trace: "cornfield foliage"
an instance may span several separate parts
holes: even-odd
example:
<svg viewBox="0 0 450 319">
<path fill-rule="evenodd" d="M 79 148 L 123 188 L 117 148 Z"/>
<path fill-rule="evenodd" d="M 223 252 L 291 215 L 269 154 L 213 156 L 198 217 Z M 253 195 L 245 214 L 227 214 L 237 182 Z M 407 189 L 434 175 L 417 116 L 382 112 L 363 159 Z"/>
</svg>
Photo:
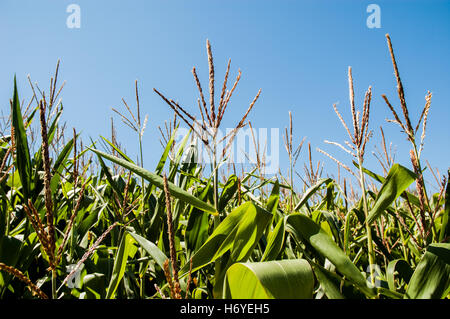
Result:
<svg viewBox="0 0 450 319">
<path fill-rule="evenodd" d="M 143 133 L 148 119 L 142 123 L 136 82 L 137 114 L 125 103 L 132 119 L 115 110 L 126 124 L 136 131 L 142 156 L 137 163 L 124 153 L 114 135 L 84 145 L 75 129 L 71 135 L 60 122 L 63 109 L 58 100 L 57 74 L 52 78 L 49 93 L 37 92 L 32 84 L 33 96 L 28 106 L 21 102 L 15 79 L 9 119 L 0 138 L 0 299 L 36 298 L 88 299 L 119 298 L 326 298 L 330 299 L 353 298 L 450 298 L 450 248 L 449 237 L 450 187 L 446 176 L 436 178 L 440 190 L 433 194 L 427 192 L 422 172 L 432 167 L 420 159 L 431 100 L 430 93 L 416 128 L 411 123 L 391 43 L 387 36 L 393 64 L 402 114 L 397 113 L 387 97 L 383 96 L 394 117 L 392 121 L 399 126 L 412 144 L 411 163 L 395 163 L 385 144 L 379 173 L 364 168 L 365 147 L 373 133 L 369 128 L 371 88 L 366 92 L 362 114 L 355 110 L 353 80 L 349 69 L 351 125 L 347 125 L 334 105 L 335 110 L 350 138 L 346 145 L 330 142 L 348 151 L 354 160 L 352 169 L 337 159 L 340 167 L 352 173 L 359 187 L 356 191 L 349 182 L 322 176 L 319 166 L 311 162 L 311 145 L 302 185 L 293 185 L 294 167 L 303 142 L 295 151 L 292 144 L 292 114 L 285 138 L 290 161 L 288 176 L 277 175 L 269 178 L 264 175 L 264 156 L 258 157 L 258 163 L 247 172 L 231 174 L 219 169 L 227 157 L 217 155 L 215 133 L 240 75 L 231 89 L 227 91 L 228 67 L 219 104 L 214 105 L 214 68 L 210 46 L 208 41 L 210 103 L 208 107 L 194 67 L 193 71 L 200 93 L 199 106 L 202 122 L 156 90 L 177 115 L 163 133 L 163 152 L 155 169 L 142 168 Z M 211 167 L 196 162 L 197 144 L 191 143 L 192 137 L 201 137 L 200 142 L 208 146 L 213 157 Z M 179 118 L 191 127 L 190 134 L 175 146 L 174 136 L 179 125 Z M 259 96 L 259 92 L 234 131 L 246 125 L 246 118 Z M 197 132 L 207 126 L 211 127 L 213 134 Z"/>
</svg>

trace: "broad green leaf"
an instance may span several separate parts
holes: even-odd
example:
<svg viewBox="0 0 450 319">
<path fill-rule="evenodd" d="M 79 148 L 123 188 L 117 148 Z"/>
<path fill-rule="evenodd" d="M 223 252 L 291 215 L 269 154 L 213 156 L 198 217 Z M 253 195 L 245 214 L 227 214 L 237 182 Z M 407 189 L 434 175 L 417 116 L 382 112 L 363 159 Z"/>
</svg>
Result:
<svg viewBox="0 0 450 319">
<path fill-rule="evenodd" d="M 22 243 L 21 241 L 13 237 L 5 236 L 0 239 L 0 262 L 1 262 L 9 266 L 15 267 L 19 260 L 19 253 Z M 5 288 L 5 285 L 12 277 L 8 274 L 0 271 L 0 291 Z"/>
<path fill-rule="evenodd" d="M 399 278 L 400 277 L 407 283 L 409 282 L 413 272 L 409 264 L 403 259 L 397 259 L 390 262 L 389 263 L 386 271 L 386 275 L 390 291 L 395 291 L 397 290 L 395 286 L 395 278 L 398 273 Z"/>
<path fill-rule="evenodd" d="M 59 183 L 61 179 L 62 171 L 65 165 L 64 165 L 72 149 L 74 141 L 73 137 L 64 147 L 62 151 L 60 152 L 52 170 L 53 171 L 53 175 L 50 182 L 52 193 L 54 193 L 59 185 Z"/>
<path fill-rule="evenodd" d="M 280 185 L 278 181 L 279 180 L 276 180 L 273 187 L 269 198 L 267 202 L 266 209 L 270 212 L 275 216 L 276 213 L 278 208 L 279 199 L 280 199 L 279 195 L 280 191 Z"/>
<path fill-rule="evenodd" d="M 31 190 L 31 162 L 27 139 L 26 131 L 24 127 L 20 106 L 19 98 L 18 94 L 16 81 L 16 77 L 14 77 L 14 93 L 11 108 L 12 106 L 12 116 L 11 121 L 14 128 L 15 147 L 16 155 L 16 167 L 18 171 L 20 176 L 20 180 L 23 188 L 23 194 L 25 198 L 29 198 Z"/>
<path fill-rule="evenodd" d="M 174 139 L 176 135 L 176 128 L 172 133 L 171 137 L 166 146 L 162 155 L 161 156 L 156 168 L 155 173 L 157 174 L 161 174 L 162 171 L 166 162 L 166 161 L 171 149 L 174 142 Z"/>
<path fill-rule="evenodd" d="M 300 209 L 308 200 L 322 185 L 323 184 L 327 184 L 331 182 L 333 180 L 330 178 L 322 178 L 316 182 L 316 184 L 309 188 L 304 194 L 302 198 L 297 204 L 294 209 L 296 211 Z"/>
<path fill-rule="evenodd" d="M 59 121 L 62 115 L 62 109 L 59 109 L 54 118 L 48 130 L 48 143 L 51 144 L 52 142 L 58 126 Z M 40 108 L 38 106 L 35 111 L 36 111 Z M 28 118 L 28 122 L 30 122 L 30 121 Z"/>
<path fill-rule="evenodd" d="M 263 233 L 266 227 L 272 218 L 272 214 L 256 205 L 250 205 L 239 223 L 237 231 L 231 250 L 231 259 L 236 262 L 244 261 L 248 259 Z"/>
<path fill-rule="evenodd" d="M 102 139 L 107 143 L 120 155 L 126 160 L 134 164 L 134 161 L 133 161 L 119 148 L 107 139 L 105 137 L 101 136 Z"/>
<path fill-rule="evenodd" d="M 411 278 L 404 298 L 419 299 L 435 299 L 444 298 L 450 291 L 450 243 L 437 243 L 429 245 L 425 253 L 422 257 Z"/>
<path fill-rule="evenodd" d="M 74 141 L 73 137 L 64 147 L 62 151 L 59 154 L 56 161 L 53 167 L 53 173 L 54 175 L 56 171 L 60 172 L 61 167 L 64 166 L 64 163 L 67 159 L 73 147 Z M 79 135 L 78 133 L 77 138 Z"/>
<path fill-rule="evenodd" d="M 197 251 L 206 241 L 208 237 L 209 219 L 208 214 L 192 206 L 189 216 L 185 232 L 185 236 L 186 248 L 190 251 Z M 209 183 L 205 188 L 200 195 L 200 200 L 205 200 L 210 190 L 211 183 Z"/>
<path fill-rule="evenodd" d="M 147 180 L 151 183 L 162 189 L 164 188 L 163 184 L 163 178 L 156 174 L 150 172 L 136 165 L 111 155 L 95 149 L 90 149 L 95 153 L 107 159 L 128 169 Z M 173 197 L 177 198 L 189 204 L 205 211 L 213 214 L 217 214 L 216 209 L 209 204 L 205 202 L 200 200 L 191 194 L 170 182 L 168 182 L 169 189 L 170 193 Z"/>
<path fill-rule="evenodd" d="M 87 295 L 89 299 L 100 299 L 104 297 L 106 289 L 105 284 L 106 280 L 105 279 L 105 275 L 101 273 L 93 273 L 87 275 L 83 277 L 83 289 L 87 291 Z"/>
<path fill-rule="evenodd" d="M 316 277 L 320 284 L 326 296 L 330 299 L 345 299 L 345 296 L 341 292 L 339 288 L 340 284 L 341 278 L 334 273 L 315 263 L 312 263 L 312 268 Z"/>
<path fill-rule="evenodd" d="M 282 248 L 284 240 L 285 234 L 285 219 L 281 218 L 278 222 L 274 229 L 269 233 L 267 245 L 263 255 L 260 261 L 267 261 L 276 259 Z"/>
<path fill-rule="evenodd" d="M 192 271 L 195 271 L 214 261 L 228 251 L 231 251 L 231 257 L 234 262 L 246 260 L 258 242 L 264 229 L 273 215 L 251 202 L 247 202 L 236 208 L 221 222 L 201 248 L 196 252 L 192 258 Z M 181 270 L 182 275 L 186 274 L 189 270 L 188 262 Z"/>
<path fill-rule="evenodd" d="M 384 288 L 380 287 L 379 287 L 375 289 L 379 295 L 382 295 L 390 299 L 403 299 L 404 297 L 405 296 L 401 293 Z"/>
<path fill-rule="evenodd" d="M 362 171 L 366 174 L 374 179 L 380 183 L 383 183 L 385 179 L 385 178 L 363 167 L 362 166 Z M 357 162 L 353 161 L 352 160 L 353 165 L 357 168 L 359 169 L 359 164 Z"/>
<path fill-rule="evenodd" d="M 117 252 L 114 259 L 114 263 L 111 280 L 110 280 L 106 297 L 106 299 L 113 299 L 118 286 L 124 274 L 127 263 L 128 258 L 130 254 L 133 245 L 133 239 L 129 233 L 125 232 L 123 236 Z"/>
<path fill-rule="evenodd" d="M 331 233 L 334 238 L 338 243 L 340 247 L 344 247 L 343 246 L 341 242 L 339 221 L 335 214 L 333 214 L 328 211 L 322 211 L 322 215 L 323 215 L 329 227 L 329 229 Z"/>
<path fill-rule="evenodd" d="M 230 199 L 233 197 L 237 190 L 238 186 L 238 179 L 236 175 L 231 175 L 228 179 L 222 190 L 222 192 L 219 198 L 218 209 L 219 211 L 223 211 Z"/>
<path fill-rule="evenodd" d="M 307 299 L 312 298 L 314 283 L 314 278 L 311 267 L 306 260 L 296 259 L 289 260 L 271 261 L 255 263 L 237 263 L 233 265 L 227 270 L 224 288 L 224 297 L 236 299 Z"/>
<path fill-rule="evenodd" d="M 102 169 L 109 184 L 119 198 L 122 203 L 123 199 L 123 195 L 119 188 L 117 184 L 113 179 L 112 175 L 109 168 L 108 168 L 100 155 L 98 155 L 99 162 Z"/>
<path fill-rule="evenodd" d="M 322 256 L 326 258 L 335 265 L 336 269 L 354 283 L 363 291 L 369 295 L 373 295 L 375 293 L 367 285 L 364 277 L 356 266 L 351 261 L 347 255 L 342 251 L 324 230 L 308 217 L 302 214 L 296 213 L 288 216 L 286 220 L 286 230 L 292 234 L 297 241 L 305 241 L 315 248 Z"/>
<path fill-rule="evenodd" d="M 442 221 L 439 233 L 439 241 L 442 242 L 447 238 L 450 236 L 450 225 L 449 221 L 450 215 L 450 169 L 448 172 L 448 177 L 445 195 L 445 205 L 443 214 L 442 219 Z"/>
<path fill-rule="evenodd" d="M 416 176 L 413 172 L 406 168 L 398 164 L 394 164 L 391 168 L 378 194 L 374 205 L 369 213 L 368 220 L 369 224 L 379 217 L 391 204 L 393 202 L 414 182 Z"/>
<path fill-rule="evenodd" d="M 418 207 L 420 207 L 420 202 L 418 198 L 414 195 L 406 191 L 404 191 L 400 196 L 405 199 L 409 199 L 410 203 Z M 375 180 L 381 183 L 384 183 L 385 179 L 385 178 L 363 167 L 362 168 L 363 172 L 374 179 Z M 359 164 L 354 161 L 353 160 L 353 164 L 359 169 Z"/>
<path fill-rule="evenodd" d="M 171 167 L 168 175 L 168 179 L 169 181 L 173 181 L 178 171 L 178 168 L 180 164 L 182 157 L 183 153 L 184 153 L 187 142 L 188 142 L 191 131 L 190 129 L 189 131 L 184 137 L 181 143 L 177 143 L 178 147 L 177 153 L 176 157 L 174 161 L 171 161 Z M 190 146 L 189 144 L 189 150 L 191 147 L 195 148 L 195 144 L 191 144 Z"/>
<path fill-rule="evenodd" d="M 150 255 L 161 268 L 162 269 L 164 269 L 164 263 L 168 258 L 155 244 L 139 235 L 135 233 L 131 232 L 130 233 L 131 237 L 133 237 L 140 246 Z"/>
</svg>

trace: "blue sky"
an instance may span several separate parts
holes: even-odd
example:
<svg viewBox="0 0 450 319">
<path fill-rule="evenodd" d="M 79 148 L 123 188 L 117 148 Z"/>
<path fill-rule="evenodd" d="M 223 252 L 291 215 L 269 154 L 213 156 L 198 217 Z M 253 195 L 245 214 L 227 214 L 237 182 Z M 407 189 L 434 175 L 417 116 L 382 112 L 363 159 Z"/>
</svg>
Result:
<svg viewBox="0 0 450 319">
<path fill-rule="evenodd" d="M 352 65 L 357 105 L 361 107 L 365 90 L 372 84 L 373 94 L 370 126 L 375 134 L 367 147 L 366 166 L 381 171 L 370 153 L 380 141 L 379 126 L 383 126 L 387 140 L 397 147 L 397 161 L 410 168 L 409 144 L 397 126 L 384 120 L 392 116 L 380 96 L 385 93 L 395 106 L 399 107 L 394 76 L 385 38 L 386 32 L 391 35 L 413 124 L 417 121 L 424 104 L 427 90 L 433 91 L 433 96 L 423 157 L 444 174 L 449 166 L 450 72 L 450 1 L 420 1 L 236 1 L 166 1 L 44 0 L 34 1 L 1 0 L 0 6 L 0 109 L 7 114 L 13 85 L 13 78 L 16 73 L 21 98 L 31 98 L 31 91 L 27 84 L 27 74 L 42 87 L 47 87 L 57 61 L 61 58 L 60 79 L 67 82 L 62 94 L 68 128 L 76 127 L 87 141 L 89 136 L 96 140 L 101 135 L 110 136 L 110 117 L 114 117 L 117 124 L 118 138 L 132 157 L 137 155 L 136 137 L 112 111 L 111 106 L 122 110 L 121 97 L 134 105 L 134 80 L 139 81 L 142 112 L 149 115 L 149 122 L 144 137 L 144 165 L 152 171 L 161 152 L 157 127 L 173 116 L 170 109 L 153 91 L 154 86 L 197 113 L 197 93 L 191 70 L 194 65 L 205 88 L 208 80 L 208 67 L 205 46 L 206 39 L 211 40 L 219 92 L 228 58 L 232 58 L 231 79 L 235 77 L 239 67 L 242 71 L 242 77 L 225 116 L 223 127 L 234 127 L 260 87 L 263 93 L 249 117 L 254 127 L 284 127 L 288 125 L 288 112 L 292 110 L 294 121 L 294 136 L 298 143 L 305 135 L 314 148 L 321 147 L 346 163 L 351 163 L 348 155 L 339 149 L 324 143 L 324 139 L 342 142 L 348 138 L 331 106 L 335 102 L 349 122 L 347 67 Z M 366 25 L 367 5 L 377 3 L 381 9 L 381 29 L 369 29 Z M 67 6 L 74 3 L 81 7 L 81 29 L 70 29 L 66 27 Z M 321 153 L 313 152 L 313 159 L 325 160 L 327 173 L 335 173 L 336 169 Z M 280 163 L 284 170 L 288 165 L 287 158 L 281 146 Z M 298 166 L 299 173 L 307 156 L 304 147 Z"/>
</svg>

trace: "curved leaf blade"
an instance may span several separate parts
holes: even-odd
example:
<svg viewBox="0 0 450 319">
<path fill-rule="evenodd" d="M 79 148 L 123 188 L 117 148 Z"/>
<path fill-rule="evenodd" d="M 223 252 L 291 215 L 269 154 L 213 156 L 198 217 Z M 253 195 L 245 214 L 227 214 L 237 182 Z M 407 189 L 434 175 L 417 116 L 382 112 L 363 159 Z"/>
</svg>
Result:
<svg viewBox="0 0 450 319">
<path fill-rule="evenodd" d="M 314 283 L 314 279 L 311 267 L 306 260 L 298 259 L 274 261 L 255 263 L 237 263 L 233 265 L 227 270 L 224 288 L 224 298 L 243 299 L 308 299 L 312 298 Z"/>
<path fill-rule="evenodd" d="M 398 164 L 394 164 L 391 168 L 378 194 L 374 205 L 369 213 L 368 219 L 368 223 L 371 223 L 381 215 L 391 204 L 393 202 L 413 183 L 416 178 L 415 173 L 404 167 Z"/>
<path fill-rule="evenodd" d="M 16 157 L 16 164 L 19 174 L 23 189 L 23 193 L 25 198 L 29 197 L 31 190 L 31 162 L 27 139 L 26 131 L 24 125 L 20 105 L 16 81 L 16 77 L 14 77 L 14 91 L 13 98 L 11 106 L 12 110 L 11 114 L 12 114 L 11 123 L 14 128 L 14 133 Z"/>
<path fill-rule="evenodd" d="M 286 220 L 286 230 L 293 234 L 294 238 L 308 242 L 312 246 L 323 256 L 336 266 L 336 269 L 354 283 L 363 291 L 369 295 L 374 295 L 373 290 L 368 287 L 365 279 L 357 267 L 353 264 L 349 258 L 336 244 L 324 230 L 312 220 L 308 217 L 302 214 L 296 213 L 288 216 Z"/>
<path fill-rule="evenodd" d="M 449 292 L 450 286 L 450 243 L 442 243 L 440 244 L 432 244 L 428 246 L 427 250 L 420 261 L 415 270 L 408 285 L 405 298 L 420 299 L 443 298 Z"/>
<path fill-rule="evenodd" d="M 155 185 L 161 189 L 164 189 L 162 177 L 125 160 L 116 157 L 111 155 L 95 149 L 90 149 L 94 152 L 104 158 L 122 166 L 127 169 L 142 177 L 151 183 Z M 168 183 L 169 187 L 170 193 L 173 197 L 177 198 L 202 210 L 212 214 L 216 214 L 217 213 L 214 207 L 207 203 L 197 198 L 188 192 L 182 189 L 174 184 L 170 182 Z"/>
</svg>

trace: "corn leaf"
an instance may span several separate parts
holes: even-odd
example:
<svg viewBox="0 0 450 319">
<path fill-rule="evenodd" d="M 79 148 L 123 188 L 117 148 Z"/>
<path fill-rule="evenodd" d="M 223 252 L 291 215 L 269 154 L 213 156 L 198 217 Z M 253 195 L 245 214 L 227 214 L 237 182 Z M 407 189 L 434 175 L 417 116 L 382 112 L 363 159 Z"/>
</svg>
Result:
<svg viewBox="0 0 450 319">
<path fill-rule="evenodd" d="M 314 283 L 314 279 L 311 267 L 306 260 L 297 259 L 289 260 L 271 261 L 255 263 L 237 263 L 233 265 L 227 270 L 224 288 L 224 297 L 236 299 L 307 299 L 312 298 Z"/>
<path fill-rule="evenodd" d="M 297 241 L 305 241 L 318 251 L 321 255 L 329 260 L 337 269 L 340 272 L 355 284 L 363 291 L 369 295 L 373 295 L 373 291 L 367 285 L 364 277 L 356 266 L 351 261 L 348 257 L 336 244 L 324 230 L 312 220 L 303 214 L 296 213 L 289 215 L 286 219 L 286 230 L 292 234 Z"/>
<path fill-rule="evenodd" d="M 208 214 L 194 207 L 192 207 L 188 220 L 185 233 L 185 238 L 186 248 L 191 252 L 196 251 L 205 243 L 208 238 L 208 233 L 209 221 Z M 211 183 L 208 183 L 200 195 L 200 199 L 205 200 L 210 190 Z"/>
<path fill-rule="evenodd" d="M 117 252 L 114 259 L 114 264 L 113 268 L 112 275 L 108 288 L 106 299 L 113 299 L 118 286 L 125 272 L 126 264 L 132 248 L 133 239 L 129 233 L 125 232 L 120 244 Z"/>
<path fill-rule="evenodd" d="M 450 225 L 449 221 L 450 215 L 450 169 L 448 172 L 448 177 L 446 189 L 445 194 L 445 203 L 444 212 L 442 217 L 442 221 L 439 234 L 439 241 L 441 242 L 443 241 L 450 236 Z"/>
<path fill-rule="evenodd" d="M 331 182 L 333 180 L 330 178 L 322 178 L 316 182 L 316 184 L 311 187 L 306 191 L 301 199 L 294 208 L 295 211 L 299 210 L 308 200 L 322 185 L 323 184 L 327 184 Z"/>
<path fill-rule="evenodd" d="M 31 189 L 31 162 L 27 139 L 26 131 L 24 127 L 20 106 L 19 98 L 18 94 L 16 81 L 16 77 L 14 77 L 14 93 L 12 103 L 12 125 L 14 128 L 14 134 L 16 149 L 16 165 L 20 176 L 20 180 L 22 184 L 23 194 L 26 199 L 29 198 L 30 193 Z"/>
<path fill-rule="evenodd" d="M 371 223 L 381 215 L 414 181 L 416 179 L 416 175 L 408 169 L 398 164 L 394 164 L 391 168 L 378 194 L 374 205 L 369 213 L 368 222 Z"/>
<path fill-rule="evenodd" d="M 316 277 L 320 284 L 327 298 L 332 299 L 345 299 L 345 296 L 341 292 L 339 287 L 342 279 L 334 273 L 330 271 L 316 263 L 312 263 L 312 268 Z"/>
<path fill-rule="evenodd" d="M 270 213 L 250 202 L 246 202 L 232 211 L 218 226 L 200 249 L 196 252 L 192 258 L 192 271 L 195 271 L 216 260 L 230 250 L 231 259 L 236 262 L 243 261 L 247 259 L 258 242 L 267 224 L 270 220 L 272 216 Z M 186 274 L 190 268 L 188 262 L 181 270 L 182 275 Z"/>
<path fill-rule="evenodd" d="M 231 175 L 228 179 L 225 185 L 222 190 L 222 192 L 219 198 L 218 209 L 219 211 L 223 211 L 230 199 L 233 197 L 237 190 L 238 186 L 238 179 L 236 175 Z"/>
<path fill-rule="evenodd" d="M 405 282 L 409 282 L 413 272 L 411 268 L 407 262 L 403 259 L 397 259 L 390 262 L 389 263 L 386 271 L 386 275 L 388 283 L 389 289 L 392 291 L 396 291 L 395 280 L 396 275 L 398 274 L 398 276 L 402 278 Z"/>
<path fill-rule="evenodd" d="M 127 161 L 95 149 L 91 149 L 92 151 L 108 160 L 120 165 L 127 169 L 131 170 L 131 171 L 147 180 L 161 189 L 163 189 L 163 179 L 162 177 Z M 170 193 L 173 197 L 177 198 L 189 204 L 209 213 L 216 214 L 216 210 L 209 204 L 205 202 L 200 200 L 191 194 L 170 182 L 168 184 Z"/>
<path fill-rule="evenodd" d="M 141 236 L 135 233 L 131 232 L 130 231 L 130 236 L 133 237 L 140 246 L 150 255 L 161 268 L 162 269 L 164 269 L 164 263 L 168 258 L 155 244 Z"/>
<path fill-rule="evenodd" d="M 283 246 L 285 235 L 285 219 L 281 218 L 278 222 L 274 229 L 269 233 L 267 246 L 261 259 L 261 261 L 267 261 L 276 259 L 281 250 Z"/>
<path fill-rule="evenodd" d="M 450 292 L 450 243 L 430 244 L 422 257 L 413 274 L 409 283 L 405 296 L 405 298 L 418 299 L 443 298 Z"/>
</svg>

